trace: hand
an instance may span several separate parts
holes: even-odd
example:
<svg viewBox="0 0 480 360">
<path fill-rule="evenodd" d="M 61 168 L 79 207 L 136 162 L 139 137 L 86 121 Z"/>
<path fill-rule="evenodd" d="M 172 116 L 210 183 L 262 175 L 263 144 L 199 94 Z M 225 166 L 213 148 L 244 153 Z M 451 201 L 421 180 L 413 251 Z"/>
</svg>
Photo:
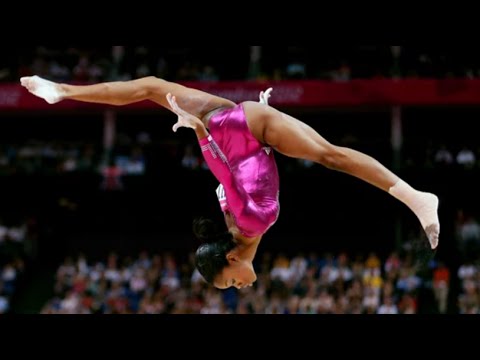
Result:
<svg viewBox="0 0 480 360">
<path fill-rule="evenodd" d="M 21 85 L 25 87 L 29 92 L 39 97 L 44 99 L 48 104 L 54 104 L 60 102 L 63 98 L 61 89 L 59 84 L 46 80 L 38 76 L 34 76 L 30 77 L 23 77 L 20 79 Z"/>
<path fill-rule="evenodd" d="M 260 94 L 260 103 L 268 106 L 269 104 L 268 100 L 271 96 L 271 92 L 273 91 L 273 88 L 270 88 L 264 92 L 262 91 Z"/>
<path fill-rule="evenodd" d="M 197 130 L 199 126 L 204 126 L 201 120 L 193 115 L 180 108 L 177 103 L 175 97 L 168 93 L 166 97 L 169 104 L 172 110 L 178 117 L 178 121 L 173 127 L 173 131 L 176 132 L 179 128 L 183 127 L 192 129 Z"/>
</svg>

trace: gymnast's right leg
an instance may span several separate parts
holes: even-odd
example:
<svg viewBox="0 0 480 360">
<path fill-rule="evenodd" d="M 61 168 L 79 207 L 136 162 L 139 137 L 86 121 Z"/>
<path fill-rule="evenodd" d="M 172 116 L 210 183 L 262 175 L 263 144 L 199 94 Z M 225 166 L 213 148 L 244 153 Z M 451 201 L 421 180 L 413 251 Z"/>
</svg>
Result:
<svg viewBox="0 0 480 360">
<path fill-rule="evenodd" d="M 244 106 L 248 118 L 259 118 L 264 122 L 263 140 L 275 149 L 286 156 L 314 161 L 331 169 L 343 172 L 356 177 L 373 185 L 387 192 L 405 204 L 415 213 L 427 235 L 432 249 L 437 248 L 440 229 L 438 214 L 438 199 L 436 195 L 419 191 L 413 188 L 373 158 L 367 155 L 352 149 L 336 146 L 328 142 L 312 128 L 306 124 L 273 108 L 247 101 Z"/>
</svg>

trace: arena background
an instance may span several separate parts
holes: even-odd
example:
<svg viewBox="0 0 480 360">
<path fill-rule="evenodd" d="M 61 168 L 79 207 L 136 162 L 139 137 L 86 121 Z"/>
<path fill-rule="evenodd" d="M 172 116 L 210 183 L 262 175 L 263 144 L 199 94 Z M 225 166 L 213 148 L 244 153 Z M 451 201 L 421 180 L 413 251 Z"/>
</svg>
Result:
<svg viewBox="0 0 480 360">
<path fill-rule="evenodd" d="M 474 123 L 480 115 L 480 63 L 478 55 L 467 49 L 387 46 L 316 47 L 312 46 L 250 46 L 204 50 L 192 47 L 105 46 L 97 48 L 42 46 L 4 50 L 0 60 L 0 265 L 0 313 L 260 313 L 478 313 L 480 228 L 478 221 L 479 147 Z M 55 81 L 81 84 L 130 79 L 153 75 L 227 97 L 235 101 L 257 100 L 259 91 L 274 87 L 270 104 L 306 122 L 331 142 L 357 149 L 373 156 L 418 189 L 434 192 L 441 198 L 441 233 L 439 249 L 427 267 L 419 271 L 413 244 L 424 236 L 417 219 L 407 208 L 392 197 L 352 177 L 277 154 L 281 183 L 281 211 L 279 220 L 262 240 L 255 264 L 260 279 L 253 289 L 219 291 L 205 285 L 193 270 L 191 255 L 199 244 L 191 232 L 192 219 L 201 215 L 223 220 L 214 191 L 218 182 L 204 166 L 194 135 L 184 128 L 175 135 L 171 130 L 176 116 L 150 102 L 123 107 L 110 107 L 66 101 L 52 106 L 34 97 L 19 85 L 19 77 L 36 74 Z"/>
</svg>

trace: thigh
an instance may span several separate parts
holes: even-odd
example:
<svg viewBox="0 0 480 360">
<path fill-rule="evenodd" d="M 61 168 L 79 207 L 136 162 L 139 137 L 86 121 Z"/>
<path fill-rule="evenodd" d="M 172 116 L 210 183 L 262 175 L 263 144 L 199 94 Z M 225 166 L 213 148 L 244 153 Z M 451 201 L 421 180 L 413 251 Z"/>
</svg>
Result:
<svg viewBox="0 0 480 360">
<path fill-rule="evenodd" d="M 326 154 L 333 150 L 336 147 L 330 143 L 311 127 L 297 119 L 273 108 L 263 105 L 249 102 L 245 108 L 247 118 L 251 117 L 259 120 L 263 126 L 263 136 L 264 142 L 279 152 L 289 157 L 303 159 L 317 162 Z"/>
<path fill-rule="evenodd" d="M 187 87 L 182 85 L 153 77 L 142 79 L 148 87 L 152 95 L 151 100 L 164 107 L 171 110 L 170 106 L 165 96 L 169 93 L 175 96 L 179 106 L 186 111 L 201 119 L 211 111 L 222 107 L 233 108 L 236 104 L 230 100 L 220 97 L 192 88 Z"/>
</svg>

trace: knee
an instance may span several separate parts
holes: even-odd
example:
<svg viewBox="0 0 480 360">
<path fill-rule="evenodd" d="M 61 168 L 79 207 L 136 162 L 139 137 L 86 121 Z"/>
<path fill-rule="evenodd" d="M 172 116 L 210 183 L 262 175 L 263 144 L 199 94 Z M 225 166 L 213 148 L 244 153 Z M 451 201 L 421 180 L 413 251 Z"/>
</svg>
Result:
<svg viewBox="0 0 480 360">
<path fill-rule="evenodd" d="M 334 170 L 340 170 L 340 171 L 345 169 L 347 165 L 348 158 L 347 154 L 343 151 L 341 147 L 334 146 L 329 146 L 327 150 L 321 152 L 319 161 L 318 162 L 329 169 Z"/>
</svg>

